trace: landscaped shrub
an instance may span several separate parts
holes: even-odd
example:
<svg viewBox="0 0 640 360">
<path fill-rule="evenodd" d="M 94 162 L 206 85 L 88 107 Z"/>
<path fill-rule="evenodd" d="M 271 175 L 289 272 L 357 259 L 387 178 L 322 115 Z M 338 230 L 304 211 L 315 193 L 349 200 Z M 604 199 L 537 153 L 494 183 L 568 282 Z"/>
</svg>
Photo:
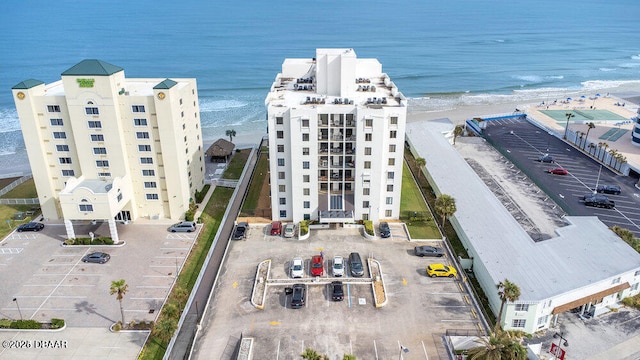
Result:
<svg viewBox="0 0 640 360">
<path fill-rule="evenodd" d="M 116 332 L 121 330 L 122 329 L 122 325 L 121 321 L 119 321 L 113 326 L 113 330 L 116 331 Z"/>
<path fill-rule="evenodd" d="M 299 224 L 300 235 L 306 235 L 309 231 L 308 225 L 308 221 L 306 220 L 301 220 Z"/>
<path fill-rule="evenodd" d="M 41 329 L 43 325 L 39 322 L 35 320 L 27 319 L 29 320 L 16 320 L 11 323 L 11 328 L 16 329 Z"/>
<path fill-rule="evenodd" d="M 13 320 L 7 319 L 0 319 L 0 328 L 10 328 L 11 324 Z"/>
<path fill-rule="evenodd" d="M 63 319 L 52 318 L 51 321 L 51 328 L 54 329 L 62 328 L 63 327 L 65 323 Z"/>
<path fill-rule="evenodd" d="M 64 241 L 64 244 L 67 245 L 73 245 L 75 244 L 75 240 L 73 239 L 68 239 Z"/>
<path fill-rule="evenodd" d="M 163 310 L 164 314 L 165 315 L 169 318 L 178 318 L 180 313 L 180 311 L 177 305 L 173 302 L 170 302 L 165 305 Z"/>
<path fill-rule="evenodd" d="M 193 221 L 194 219 L 194 212 L 191 210 L 185 212 L 185 221 Z"/>
<path fill-rule="evenodd" d="M 373 227 L 373 224 L 371 220 L 365 220 L 363 221 L 365 230 L 369 235 L 373 236 L 375 235 Z"/>
<path fill-rule="evenodd" d="M 113 239 L 109 237 L 106 237 L 102 238 L 104 244 L 109 245 L 113 245 L 114 243 Z"/>
<path fill-rule="evenodd" d="M 638 252 L 640 253 L 640 240 L 634 236 L 634 234 L 629 230 L 618 226 L 614 226 L 610 228 L 610 229 L 619 236 L 632 247 Z"/>
<path fill-rule="evenodd" d="M 201 191 L 196 191 L 195 195 L 195 199 L 196 203 L 202 203 L 202 202 L 208 191 L 210 187 L 210 185 L 208 184 L 206 184 Z"/>
<path fill-rule="evenodd" d="M 637 308 L 635 309 L 640 309 L 640 294 L 639 294 L 632 297 L 629 297 L 622 299 L 622 303 L 627 306 Z"/>
</svg>

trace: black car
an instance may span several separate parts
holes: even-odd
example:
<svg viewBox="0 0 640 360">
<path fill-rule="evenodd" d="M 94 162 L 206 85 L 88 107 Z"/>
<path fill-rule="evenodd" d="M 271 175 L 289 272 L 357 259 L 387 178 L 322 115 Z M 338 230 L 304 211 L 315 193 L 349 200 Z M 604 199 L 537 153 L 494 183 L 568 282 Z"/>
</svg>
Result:
<svg viewBox="0 0 640 360">
<path fill-rule="evenodd" d="M 430 246 L 425 246 L 419 246 L 414 248 L 414 252 L 416 256 L 422 257 L 427 256 L 436 257 L 440 257 L 444 256 L 444 250 L 441 248 Z"/>
<path fill-rule="evenodd" d="M 100 252 L 96 252 L 85 255 L 82 259 L 83 262 L 99 263 L 103 264 L 110 260 L 110 255 L 106 253 Z"/>
<path fill-rule="evenodd" d="M 597 207 L 611 209 L 615 208 L 615 202 L 611 200 L 605 195 L 599 194 L 588 194 L 583 197 L 584 203 L 587 206 Z"/>
<path fill-rule="evenodd" d="M 334 281 L 330 283 L 331 289 L 331 299 L 334 301 L 342 301 L 344 298 L 344 292 L 343 283 L 340 281 Z"/>
<path fill-rule="evenodd" d="M 543 155 L 544 156 L 539 157 L 537 161 L 545 163 L 553 163 L 554 161 L 554 157 L 547 154 Z"/>
<path fill-rule="evenodd" d="M 352 276 L 357 277 L 362 277 L 364 274 L 364 269 L 363 264 L 361 258 L 359 254 L 355 252 L 354 252 L 349 255 L 349 266 L 351 273 Z"/>
<path fill-rule="evenodd" d="M 17 229 L 18 232 L 29 231 L 39 231 L 43 229 L 44 228 L 44 224 L 37 222 L 31 222 L 24 224 L 20 225 Z"/>
<path fill-rule="evenodd" d="M 291 305 L 292 308 L 300 308 L 304 306 L 305 305 L 306 295 L 306 285 L 302 284 L 294 284 L 293 287 Z"/>
<path fill-rule="evenodd" d="M 620 186 L 616 185 L 599 185 L 596 190 L 599 193 L 611 194 L 618 195 L 622 192 Z"/>
<path fill-rule="evenodd" d="M 379 225 L 380 236 L 383 238 L 387 238 L 391 236 L 391 234 L 389 226 L 387 222 L 381 222 Z"/>
<path fill-rule="evenodd" d="M 233 235 L 233 239 L 236 240 L 241 240 L 245 238 L 246 237 L 246 233 L 248 229 L 248 223 L 246 222 L 241 222 L 237 224 Z"/>
</svg>

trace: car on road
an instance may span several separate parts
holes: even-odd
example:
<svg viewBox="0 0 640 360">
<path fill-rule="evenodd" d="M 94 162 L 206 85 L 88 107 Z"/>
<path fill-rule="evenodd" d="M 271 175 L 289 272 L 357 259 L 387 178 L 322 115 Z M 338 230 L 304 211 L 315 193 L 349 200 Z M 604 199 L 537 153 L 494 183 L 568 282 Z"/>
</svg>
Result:
<svg viewBox="0 0 640 360">
<path fill-rule="evenodd" d="M 426 256 L 435 257 L 440 257 L 444 256 L 445 253 L 443 249 L 438 247 L 428 246 L 424 245 L 426 246 L 418 246 L 414 248 L 414 252 L 416 256 L 422 257 Z"/>
<path fill-rule="evenodd" d="M 319 255 L 312 256 L 310 269 L 312 277 L 313 276 L 322 276 L 324 272 L 323 269 L 323 257 Z"/>
<path fill-rule="evenodd" d="M 389 238 L 391 235 L 390 229 L 388 223 L 386 222 L 381 222 L 379 225 L 380 236 L 383 238 Z"/>
<path fill-rule="evenodd" d="M 555 160 L 553 156 L 546 154 L 537 159 L 538 162 L 547 163 L 553 163 Z"/>
<path fill-rule="evenodd" d="M 271 225 L 270 235 L 274 235 L 278 236 L 281 235 L 282 229 L 282 222 L 280 221 L 273 221 Z"/>
<path fill-rule="evenodd" d="M 588 194 L 583 197 L 584 202 L 585 206 L 597 207 L 611 209 L 615 208 L 615 202 L 611 200 L 605 195 L 596 193 L 598 194 Z"/>
<path fill-rule="evenodd" d="M 622 192 L 620 186 L 616 185 L 599 185 L 595 190 L 599 193 L 611 194 L 618 195 Z"/>
<path fill-rule="evenodd" d="M 552 168 L 548 170 L 548 173 L 552 174 L 561 175 L 567 175 L 568 173 L 569 172 L 565 169 L 561 167 L 555 167 L 557 168 Z"/>
<path fill-rule="evenodd" d="M 104 264 L 110 260 L 110 256 L 108 253 L 100 252 L 94 252 L 84 256 L 82 259 L 83 262 L 98 263 Z"/>
<path fill-rule="evenodd" d="M 196 226 L 195 222 L 188 221 L 185 221 L 177 223 L 169 227 L 168 231 L 173 232 L 192 232 L 196 230 Z"/>
<path fill-rule="evenodd" d="M 304 263 L 301 257 L 294 257 L 292 261 L 290 267 L 290 276 L 293 278 L 302 278 L 304 275 Z"/>
<path fill-rule="evenodd" d="M 361 258 L 359 254 L 355 252 L 352 252 L 349 256 L 349 266 L 351 273 L 352 276 L 357 277 L 362 277 L 364 274 L 364 269 L 363 264 Z"/>
<path fill-rule="evenodd" d="M 344 292 L 343 283 L 340 281 L 334 281 L 330 283 L 331 289 L 331 299 L 334 301 L 342 301 L 344 298 Z"/>
<path fill-rule="evenodd" d="M 432 264 L 427 266 L 426 270 L 428 276 L 432 277 L 448 277 L 452 278 L 457 276 L 457 270 L 451 266 L 449 266 L 442 264 Z"/>
<path fill-rule="evenodd" d="M 344 260 L 342 256 L 334 256 L 332 263 L 332 273 L 334 277 L 342 277 L 344 274 Z"/>
<path fill-rule="evenodd" d="M 304 284 L 294 284 L 292 294 L 291 307 L 295 309 L 300 308 L 304 306 L 306 301 L 306 285 Z"/>
<path fill-rule="evenodd" d="M 241 240 L 245 238 L 248 230 L 248 226 L 249 226 L 247 222 L 239 222 L 236 226 L 235 230 L 233 234 L 233 240 Z"/>
<path fill-rule="evenodd" d="M 290 238 L 294 237 L 294 234 L 295 226 L 293 223 L 289 223 L 285 225 L 284 230 L 284 237 L 286 238 Z"/>
<path fill-rule="evenodd" d="M 44 228 L 44 224 L 37 222 L 29 222 L 18 226 L 17 230 L 18 232 L 29 231 L 36 231 L 36 232 L 41 230 Z"/>
</svg>

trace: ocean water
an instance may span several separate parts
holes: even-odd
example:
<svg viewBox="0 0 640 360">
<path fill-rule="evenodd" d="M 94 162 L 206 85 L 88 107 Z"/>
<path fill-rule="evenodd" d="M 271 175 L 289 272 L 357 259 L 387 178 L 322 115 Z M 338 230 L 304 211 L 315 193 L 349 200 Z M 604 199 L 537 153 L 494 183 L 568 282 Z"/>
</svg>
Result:
<svg viewBox="0 0 640 360">
<path fill-rule="evenodd" d="M 237 131 L 236 143 L 254 143 L 266 130 L 264 99 L 285 58 L 314 57 L 316 47 L 352 47 L 360 58 L 377 58 L 414 108 L 428 111 L 495 102 L 521 102 L 540 97 L 557 98 L 579 93 L 640 93 L 640 42 L 638 38 L 640 3 L 636 0 L 603 1 L 599 0 L 476 0 L 391 2 L 382 0 L 354 1 L 323 0 L 319 1 L 214 1 L 186 0 L 168 3 L 148 0 L 41 1 L 7 0 L 0 15 L 0 172 L 23 171 L 26 167 L 24 144 L 10 89 L 21 81 L 32 78 L 48 83 L 61 79 L 59 74 L 83 59 L 96 58 L 124 68 L 127 77 L 194 77 L 198 80 L 203 134 L 206 143 L 225 136 L 227 128 Z"/>
</svg>

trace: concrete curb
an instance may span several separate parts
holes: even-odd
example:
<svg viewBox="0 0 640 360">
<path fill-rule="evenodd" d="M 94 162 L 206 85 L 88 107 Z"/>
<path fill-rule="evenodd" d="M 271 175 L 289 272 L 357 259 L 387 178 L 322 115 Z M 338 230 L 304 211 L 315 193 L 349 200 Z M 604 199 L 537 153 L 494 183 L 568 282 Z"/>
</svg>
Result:
<svg viewBox="0 0 640 360">
<path fill-rule="evenodd" d="M 69 245 L 62 243 L 61 242 L 61 247 L 66 248 L 83 248 L 104 247 L 123 247 L 127 244 L 126 243 L 125 241 L 121 241 L 117 244 L 107 245 L 108 244 L 92 245 Z"/>
<path fill-rule="evenodd" d="M 262 310 L 264 307 L 267 289 L 268 278 L 269 276 L 271 264 L 271 260 L 267 259 L 258 264 L 251 297 L 251 304 L 258 309 Z M 257 294 L 259 282 L 263 284 L 262 294 Z M 263 279 L 261 276 L 261 272 L 265 265 L 267 267 L 265 276 Z M 256 303 L 254 299 L 257 295 L 261 297 L 261 304 Z"/>
</svg>

